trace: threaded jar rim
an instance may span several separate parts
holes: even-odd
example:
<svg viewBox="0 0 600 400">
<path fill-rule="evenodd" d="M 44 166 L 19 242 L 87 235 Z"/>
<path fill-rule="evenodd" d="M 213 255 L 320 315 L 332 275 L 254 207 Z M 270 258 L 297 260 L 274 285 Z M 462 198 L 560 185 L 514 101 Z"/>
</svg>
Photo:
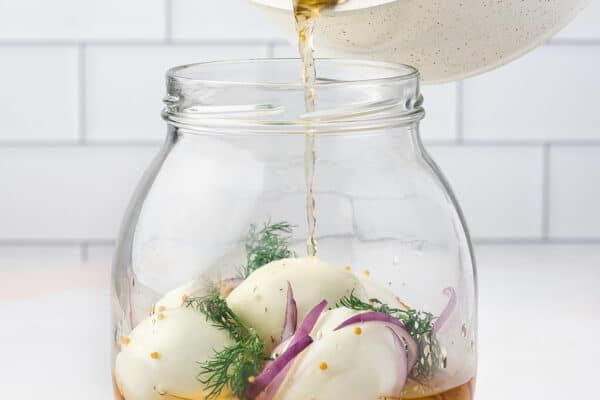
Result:
<svg viewBox="0 0 600 400">
<path fill-rule="evenodd" d="M 316 133 L 332 133 L 379 129 L 410 124 L 423 118 L 422 98 L 419 89 L 419 72 L 414 68 L 407 65 L 375 61 L 335 59 L 316 59 L 317 80 L 314 86 L 316 94 L 315 112 L 306 113 L 304 109 L 304 87 L 301 76 L 302 67 L 299 59 L 287 58 L 282 59 L 260 59 L 217 61 L 178 66 L 167 70 L 167 95 L 164 99 L 166 106 L 162 115 L 168 123 L 176 127 L 193 131 L 210 131 L 215 133 L 249 131 L 261 133 L 277 132 L 284 133 L 304 133 L 308 127 Z"/>
</svg>

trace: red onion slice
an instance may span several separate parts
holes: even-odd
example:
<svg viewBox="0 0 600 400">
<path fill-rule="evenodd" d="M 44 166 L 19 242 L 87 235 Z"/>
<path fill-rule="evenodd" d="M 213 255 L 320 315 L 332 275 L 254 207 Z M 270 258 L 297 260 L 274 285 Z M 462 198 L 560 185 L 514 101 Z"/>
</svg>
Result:
<svg viewBox="0 0 600 400">
<path fill-rule="evenodd" d="M 400 398 L 408 377 L 409 366 L 408 359 L 408 355 L 405 347 L 404 342 L 394 329 L 388 327 L 392 334 L 395 342 L 399 350 L 398 352 L 400 356 L 400 361 L 402 368 L 394 389 L 394 394 L 393 392 L 392 397 L 396 398 Z"/>
<path fill-rule="evenodd" d="M 284 353 L 266 367 L 256 378 L 254 382 L 247 390 L 247 397 L 254 398 L 260 394 L 276 377 L 286 366 L 308 346 L 314 341 L 310 336 L 306 335 L 298 340 L 287 348 Z"/>
<path fill-rule="evenodd" d="M 455 289 L 452 287 L 448 287 L 443 290 L 444 294 L 449 296 L 449 300 L 447 305 L 437 319 L 432 325 L 431 330 L 432 334 L 436 334 L 440 330 L 456 307 L 457 301 L 457 297 Z"/>
<path fill-rule="evenodd" d="M 404 325 L 397 319 L 388 314 L 381 312 L 366 312 L 354 315 L 343 322 L 333 330 L 336 331 L 345 327 L 359 323 L 370 322 L 383 322 L 392 324 L 400 327 L 404 330 Z"/>
<path fill-rule="evenodd" d="M 389 325 L 395 331 L 397 335 L 403 338 L 408 350 L 408 361 L 409 371 L 413 368 L 417 361 L 417 356 L 418 346 L 416 342 L 404 326 L 397 318 L 382 312 L 364 312 L 366 313 L 356 314 L 345 321 L 333 330 L 335 331 L 354 324 L 370 322 L 377 322 Z"/>
<path fill-rule="evenodd" d="M 283 383 L 290 369 L 292 364 L 290 363 L 280 371 L 276 376 L 271 383 L 264 392 L 262 400 L 270 400 L 274 397 L 282 383 Z"/>
<path fill-rule="evenodd" d="M 291 284 L 288 281 L 287 300 L 285 312 L 284 321 L 280 337 L 280 343 L 281 343 L 288 339 L 295 333 L 297 326 L 297 305 L 295 301 Z"/>
<path fill-rule="evenodd" d="M 311 309 L 304 319 L 300 326 L 297 330 L 292 339 L 289 345 L 290 347 L 294 344 L 300 339 L 310 334 L 320 316 L 328 304 L 327 300 L 323 300 L 312 309 Z"/>
<path fill-rule="evenodd" d="M 276 354 L 283 350 L 283 353 L 274 361 L 267 363 L 265 370 L 285 354 L 291 347 L 310 334 L 320 316 L 329 303 L 325 300 L 323 300 L 309 311 L 301 324 L 288 342 L 283 341 L 274 349 L 274 353 Z M 287 366 L 279 371 L 265 391 L 263 400 L 271 400 L 276 393 L 279 387 L 283 382 L 291 365 L 290 363 Z M 288 287 L 291 291 L 291 286 Z"/>
</svg>

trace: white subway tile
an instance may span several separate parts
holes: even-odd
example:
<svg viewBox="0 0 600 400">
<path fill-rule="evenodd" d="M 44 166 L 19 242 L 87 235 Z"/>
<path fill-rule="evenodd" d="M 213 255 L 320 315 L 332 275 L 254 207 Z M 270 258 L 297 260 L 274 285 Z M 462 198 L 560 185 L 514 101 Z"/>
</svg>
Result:
<svg viewBox="0 0 600 400">
<path fill-rule="evenodd" d="M 112 140 L 162 140 L 166 132 L 166 126 L 160 115 L 163 106 L 162 99 L 165 95 L 165 73 L 168 68 L 178 65 L 228 58 L 233 59 L 260 57 L 266 56 L 266 46 L 252 45 L 241 46 L 221 45 L 186 46 L 180 45 L 171 46 L 154 45 L 150 46 L 91 46 L 86 53 L 86 129 L 87 135 L 91 141 Z"/>
<path fill-rule="evenodd" d="M 523 58 L 497 70 L 465 81 L 464 88 L 464 135 L 466 140 L 503 141 L 600 139 L 600 115 L 595 99 L 600 89 L 600 81 L 597 77 L 600 66 L 600 50 L 593 46 L 547 46 L 538 49 Z"/>
<path fill-rule="evenodd" d="M 29 141 L 36 140 L 53 141 L 76 141 L 78 134 L 78 56 L 76 47 L 56 46 L 0 46 L 0 87 L 3 93 L 0 97 L 0 141 Z"/>
<path fill-rule="evenodd" d="M 456 128 L 457 105 L 456 101 L 457 95 L 457 85 L 454 83 L 448 84 L 427 85 L 421 87 L 421 91 L 424 98 L 424 106 L 426 113 L 425 119 L 421 123 L 420 130 L 421 136 L 425 142 L 436 140 L 453 140 L 457 139 Z"/>
<path fill-rule="evenodd" d="M 110 240 L 116 237 L 125 208 L 142 174 L 157 151 L 157 147 L 93 147 L 61 146 L 28 148 L 20 147 L 0 148 L 0 180 L 3 194 L 0 198 L 0 240 L 23 239 L 83 240 L 90 239 Z"/>
<path fill-rule="evenodd" d="M 551 148 L 550 157 L 550 237 L 559 238 L 600 238 L 600 147 L 596 146 L 585 147 L 579 146 L 558 146 Z"/>
<path fill-rule="evenodd" d="M 247 0 L 221 0 L 217 1 L 197 0 L 173 0 L 172 25 L 173 39 L 203 39 L 226 40 L 267 40 L 279 38 L 281 34 L 271 26 L 271 22 L 263 15 L 257 7 Z"/>
<path fill-rule="evenodd" d="M 592 0 L 580 14 L 565 28 L 554 37 L 561 39 L 600 39 L 600 2 L 596 0 Z"/>
<path fill-rule="evenodd" d="M 0 18 L 0 39 L 11 40 L 47 40 L 74 39 L 78 40 L 93 39 L 163 39 L 165 30 L 165 5 L 164 0 L 105 0 L 101 1 L 87 0 L 4 0 L 1 5 Z"/>
<path fill-rule="evenodd" d="M 475 239 L 539 239 L 542 231 L 542 209 L 543 173 L 542 148 L 533 146 L 429 146 L 428 148 L 452 187 L 462 208 L 472 235 Z"/>
</svg>

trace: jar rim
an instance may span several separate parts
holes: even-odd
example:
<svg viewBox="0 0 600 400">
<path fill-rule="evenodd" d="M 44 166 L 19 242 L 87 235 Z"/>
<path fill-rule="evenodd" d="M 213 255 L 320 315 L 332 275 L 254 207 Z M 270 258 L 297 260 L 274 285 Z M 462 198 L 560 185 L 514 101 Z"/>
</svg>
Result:
<svg viewBox="0 0 600 400">
<path fill-rule="evenodd" d="M 301 62 L 299 58 L 290 57 L 286 58 L 263 58 L 219 60 L 181 65 L 169 68 L 166 73 L 167 78 L 186 84 L 206 84 L 212 87 L 219 86 L 235 86 L 264 87 L 268 88 L 279 87 L 303 89 L 305 85 L 299 80 L 281 82 L 226 79 L 205 78 L 189 76 L 183 73 L 189 70 L 190 73 L 202 73 L 204 69 L 212 67 L 225 67 L 238 65 L 261 64 L 279 64 L 292 62 L 296 63 Z M 314 85 L 315 89 L 325 86 L 329 87 L 343 85 L 381 84 L 389 82 L 412 80 L 418 80 L 420 75 L 417 69 L 409 65 L 382 61 L 351 59 L 317 58 L 319 63 L 329 63 L 342 65 L 368 67 L 378 72 L 390 72 L 385 76 L 354 79 L 317 80 Z"/>
<path fill-rule="evenodd" d="M 328 133 L 373 130 L 407 125 L 419 121 L 424 115 L 419 87 L 419 72 L 412 66 L 379 61 L 317 58 L 315 62 L 317 73 L 317 80 L 314 86 L 315 98 L 315 111 L 305 112 L 305 88 L 302 78 L 302 64 L 298 58 L 266 58 L 258 59 L 215 61 L 177 66 L 167 70 L 167 96 L 163 99 L 166 106 L 162 114 L 164 119 L 175 128 L 198 132 L 230 133 L 239 131 L 265 133 L 304 133 L 308 127 L 318 133 Z"/>
</svg>

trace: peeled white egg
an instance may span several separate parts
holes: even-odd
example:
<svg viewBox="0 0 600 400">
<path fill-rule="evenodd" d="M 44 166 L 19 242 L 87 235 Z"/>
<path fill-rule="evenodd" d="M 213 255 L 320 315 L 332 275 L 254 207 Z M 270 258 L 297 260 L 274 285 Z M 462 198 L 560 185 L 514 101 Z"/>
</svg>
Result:
<svg viewBox="0 0 600 400">
<path fill-rule="evenodd" d="M 187 282 L 183 285 L 172 290 L 166 293 L 161 299 L 157 301 L 154 308 L 155 312 L 161 308 L 170 309 L 180 307 L 183 303 L 185 298 L 200 296 L 206 291 L 207 282 L 199 279 Z"/>
<path fill-rule="evenodd" d="M 387 396 L 398 396 L 398 383 L 401 375 L 406 373 L 406 360 L 399 352 L 405 349 L 398 347 L 391 331 L 385 324 L 370 322 L 349 326 L 334 332 L 334 328 L 358 312 L 344 308 L 337 308 L 323 314 L 311 332 L 314 342 L 296 358 L 273 400 L 325 400 L 334 399 L 355 400 L 376 399 Z"/>
<path fill-rule="evenodd" d="M 200 312 L 192 308 L 178 307 L 148 317 L 135 327 L 122 346 L 121 352 L 117 356 L 114 374 L 117 386 L 126 400 L 165 400 L 170 396 L 188 399 L 200 399 L 204 397 L 203 384 L 196 379 L 200 369 L 198 363 L 209 359 L 214 353 L 233 343 L 228 333 L 212 326 Z"/>
<path fill-rule="evenodd" d="M 227 297 L 227 303 L 233 311 L 256 330 L 258 334 L 265 342 L 267 351 L 271 351 L 279 341 L 285 313 L 288 281 L 292 286 L 298 310 L 298 320 L 299 324 L 313 307 L 325 298 L 332 307 L 341 298 L 349 295 L 354 290 L 362 293 L 362 288 L 356 277 L 342 268 L 327 263 L 315 257 L 280 259 L 264 266 L 254 272 Z"/>
</svg>

